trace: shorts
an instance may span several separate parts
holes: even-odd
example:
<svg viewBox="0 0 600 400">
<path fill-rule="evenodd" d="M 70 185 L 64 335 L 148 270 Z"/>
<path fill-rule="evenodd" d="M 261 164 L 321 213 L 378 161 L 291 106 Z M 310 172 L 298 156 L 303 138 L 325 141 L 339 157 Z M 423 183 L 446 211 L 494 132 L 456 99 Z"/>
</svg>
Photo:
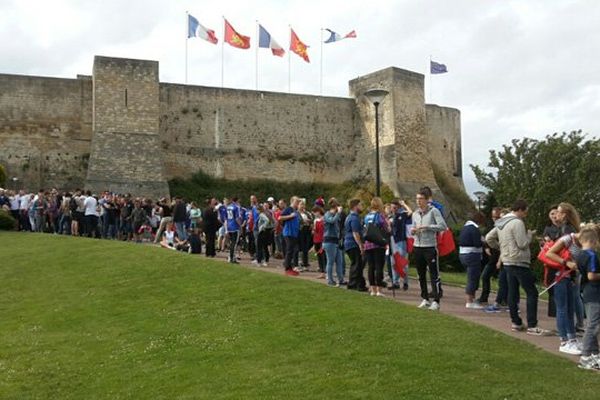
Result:
<svg viewBox="0 0 600 400">
<path fill-rule="evenodd" d="M 218 236 L 225 236 L 226 234 L 226 230 L 225 226 L 221 226 L 218 231 Z"/>
<path fill-rule="evenodd" d="M 83 223 L 84 216 L 83 212 L 78 211 L 74 211 L 72 212 L 73 220 L 81 224 Z"/>
</svg>

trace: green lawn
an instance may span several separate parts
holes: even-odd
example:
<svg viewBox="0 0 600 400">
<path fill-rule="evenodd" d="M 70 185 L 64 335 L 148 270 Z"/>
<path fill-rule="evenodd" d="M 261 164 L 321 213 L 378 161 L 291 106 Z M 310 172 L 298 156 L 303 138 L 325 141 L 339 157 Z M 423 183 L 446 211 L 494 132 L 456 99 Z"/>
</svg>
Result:
<svg viewBox="0 0 600 400">
<path fill-rule="evenodd" d="M 336 399 L 535 399 L 596 398 L 600 376 L 576 368 L 575 364 L 505 335 L 454 318 L 382 299 L 308 282 L 148 246 L 38 234 L 0 233 L 0 277 L 3 287 L 0 302 L 0 399 Z"/>
</svg>

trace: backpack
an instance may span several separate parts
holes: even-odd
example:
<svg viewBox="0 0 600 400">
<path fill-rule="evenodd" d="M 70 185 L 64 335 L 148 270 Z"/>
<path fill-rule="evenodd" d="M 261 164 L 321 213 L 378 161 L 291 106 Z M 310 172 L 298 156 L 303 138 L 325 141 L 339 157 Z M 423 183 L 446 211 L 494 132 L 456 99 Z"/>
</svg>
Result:
<svg viewBox="0 0 600 400">
<path fill-rule="evenodd" d="M 73 197 L 72 196 L 69 202 L 69 208 L 71 211 L 72 212 L 76 212 L 78 207 L 76 199 Z"/>
</svg>

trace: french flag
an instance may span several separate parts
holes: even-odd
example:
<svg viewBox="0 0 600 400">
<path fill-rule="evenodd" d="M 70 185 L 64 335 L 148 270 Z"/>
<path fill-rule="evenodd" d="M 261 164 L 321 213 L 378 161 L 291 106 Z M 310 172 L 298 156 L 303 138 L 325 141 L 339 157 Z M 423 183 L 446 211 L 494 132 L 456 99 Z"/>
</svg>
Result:
<svg viewBox="0 0 600 400">
<path fill-rule="evenodd" d="M 323 43 L 330 43 L 342 40 L 348 38 L 357 38 L 355 30 L 353 30 L 347 34 L 343 36 L 329 29 L 324 29 L 326 30 L 330 33 L 330 37 Z"/>
<path fill-rule="evenodd" d="M 402 278 L 406 277 L 406 272 L 405 268 L 408 264 L 408 259 L 403 255 L 392 236 L 390 240 L 391 261 L 394 269 Z"/>
<path fill-rule="evenodd" d="M 281 57 L 285 54 L 285 50 L 275 41 L 267 30 L 263 26 L 259 24 L 259 48 L 270 48 L 273 55 Z"/>
<path fill-rule="evenodd" d="M 188 14 L 188 38 L 194 37 L 198 37 L 207 41 L 211 43 L 216 44 L 218 40 L 215 34 L 214 30 L 209 29 L 200 24 L 198 20 L 193 16 Z"/>
</svg>

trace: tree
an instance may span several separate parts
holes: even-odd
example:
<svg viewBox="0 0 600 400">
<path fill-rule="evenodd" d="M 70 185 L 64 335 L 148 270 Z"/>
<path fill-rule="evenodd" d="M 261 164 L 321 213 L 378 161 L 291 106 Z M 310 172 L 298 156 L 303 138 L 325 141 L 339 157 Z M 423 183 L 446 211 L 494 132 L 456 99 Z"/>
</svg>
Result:
<svg viewBox="0 0 600 400">
<path fill-rule="evenodd" d="M 588 139 L 580 130 L 567 133 L 548 135 L 543 141 L 527 138 L 512 140 L 511 145 L 504 145 L 501 151 L 490 150 L 490 160 L 487 166 L 495 170 L 491 172 L 475 165 L 470 165 L 479 183 L 489 190 L 497 204 L 509 207 L 515 199 L 522 198 L 530 203 L 528 222 L 539 229 L 543 228 L 547 221 L 547 213 L 550 206 L 563 201 L 573 204 L 580 213 L 583 221 L 599 220 L 600 216 L 600 192 L 597 187 L 600 176 L 600 141 L 595 138 Z"/>
</svg>

